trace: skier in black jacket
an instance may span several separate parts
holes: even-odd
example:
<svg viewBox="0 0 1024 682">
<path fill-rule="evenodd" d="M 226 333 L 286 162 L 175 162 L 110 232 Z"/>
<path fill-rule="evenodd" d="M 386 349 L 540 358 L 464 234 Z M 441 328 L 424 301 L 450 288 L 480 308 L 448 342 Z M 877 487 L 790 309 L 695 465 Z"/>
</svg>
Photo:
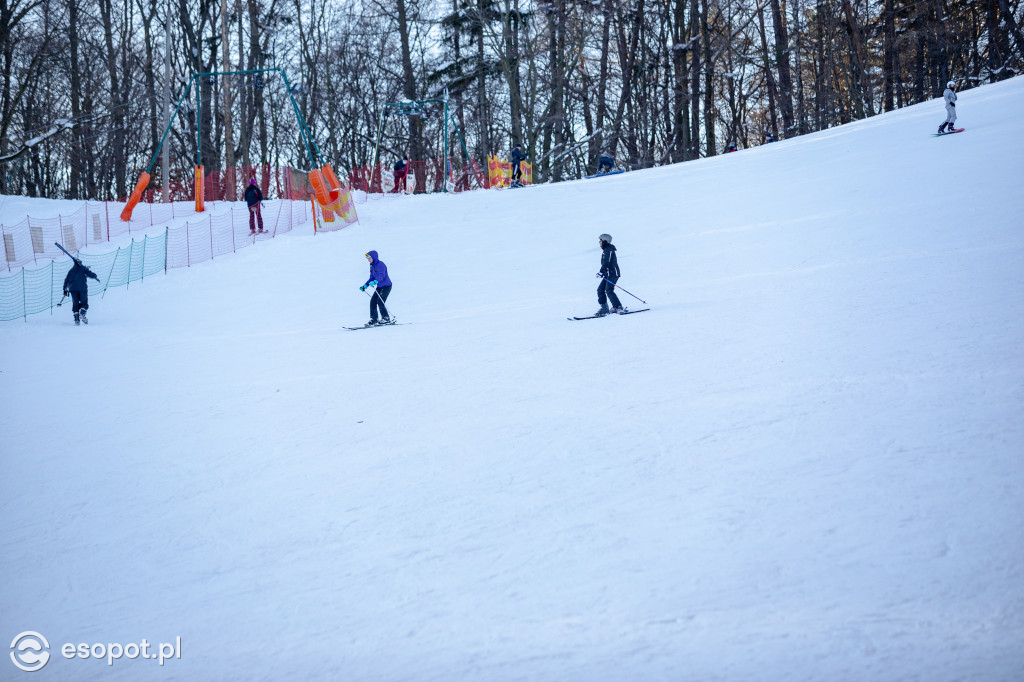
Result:
<svg viewBox="0 0 1024 682">
<path fill-rule="evenodd" d="M 74 264 L 67 274 L 63 284 L 63 296 L 72 296 L 74 320 L 76 327 L 80 322 L 88 323 L 86 312 L 88 308 L 88 298 L 87 277 L 100 281 L 95 273 L 86 266 L 78 259 L 74 259 Z"/>
<path fill-rule="evenodd" d="M 597 275 L 602 280 L 597 290 L 599 303 L 601 307 L 597 312 L 596 316 L 603 316 L 610 312 L 621 313 L 625 311 L 614 291 L 615 285 L 620 276 L 616 253 L 616 247 L 611 244 L 612 238 L 610 234 L 601 234 L 599 239 L 602 249 L 601 268 Z M 609 310 L 607 303 L 609 299 L 613 309 Z"/>
<path fill-rule="evenodd" d="M 261 212 L 261 203 L 263 199 L 262 193 L 256 184 L 255 178 L 251 178 L 250 183 L 244 193 L 244 197 L 250 212 L 249 219 L 250 231 L 250 235 L 256 235 L 256 221 L 258 221 L 259 233 L 265 233 Z"/>
<path fill-rule="evenodd" d="M 527 156 L 522 150 L 521 144 L 516 143 L 511 154 L 511 159 L 513 166 L 511 177 L 511 186 L 516 187 L 521 187 L 522 183 L 521 179 L 522 177 L 521 162 L 527 158 Z"/>
</svg>

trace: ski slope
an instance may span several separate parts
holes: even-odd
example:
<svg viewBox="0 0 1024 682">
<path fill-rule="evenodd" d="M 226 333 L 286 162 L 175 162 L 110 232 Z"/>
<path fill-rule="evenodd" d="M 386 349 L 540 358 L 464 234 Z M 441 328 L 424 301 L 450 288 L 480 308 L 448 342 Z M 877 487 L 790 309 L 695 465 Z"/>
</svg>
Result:
<svg viewBox="0 0 1024 682">
<path fill-rule="evenodd" d="M 1020 680 L 1024 666 L 1024 256 L 1024 77 L 960 93 L 958 111 L 965 134 L 932 138 L 945 112 L 939 100 L 793 140 L 674 166 L 522 190 L 410 197 L 362 204 L 359 225 L 331 235 L 294 234 L 92 299 L 89 326 L 75 329 L 68 308 L 1 325 L 0 635 L 39 632 L 49 640 L 51 659 L 33 680 L 799 681 Z M 653 308 L 645 314 L 567 323 L 566 316 L 593 314 L 601 232 L 613 234 L 626 287 Z M 377 249 L 395 282 L 388 306 L 405 326 L 344 332 L 368 319 L 366 250 Z M 180 659 L 64 659 L 63 644 L 177 642 Z M 0 661 L 0 679 L 28 675 Z"/>
</svg>

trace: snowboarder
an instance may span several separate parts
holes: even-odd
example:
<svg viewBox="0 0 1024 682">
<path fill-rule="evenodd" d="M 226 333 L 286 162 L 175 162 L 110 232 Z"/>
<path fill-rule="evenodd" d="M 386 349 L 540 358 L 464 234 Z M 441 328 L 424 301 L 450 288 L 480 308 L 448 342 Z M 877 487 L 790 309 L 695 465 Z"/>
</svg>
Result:
<svg viewBox="0 0 1024 682">
<path fill-rule="evenodd" d="M 378 325 L 378 310 L 380 317 L 380 324 L 390 324 L 390 316 L 385 306 L 385 302 L 389 295 L 392 285 L 386 265 L 378 259 L 378 254 L 374 249 L 364 254 L 370 264 L 370 277 L 359 289 L 363 291 L 372 286 L 377 288 L 371 298 L 370 308 L 371 318 L 367 325 Z"/>
<path fill-rule="evenodd" d="M 727 153 L 731 153 L 737 151 L 736 143 L 731 141 L 727 149 Z"/>
<path fill-rule="evenodd" d="M 522 173 L 520 165 L 522 161 L 526 159 L 527 155 L 522 150 L 521 143 L 515 143 L 511 156 L 511 160 L 513 166 L 511 178 L 511 186 L 516 187 L 521 187 L 522 185 L 521 179 Z"/>
<path fill-rule="evenodd" d="M 254 176 L 250 182 L 244 193 L 244 197 L 250 212 L 249 215 L 250 235 L 256 235 L 256 224 L 258 220 L 259 233 L 264 233 L 265 231 L 260 210 L 263 197 L 262 193 L 256 184 Z"/>
<path fill-rule="evenodd" d="M 765 144 L 774 143 L 777 141 L 770 131 L 766 131 L 764 135 L 765 139 Z"/>
<path fill-rule="evenodd" d="M 616 247 L 611 244 L 612 238 L 610 234 L 601 234 L 598 239 L 602 249 L 601 268 L 597 275 L 602 280 L 597 290 L 600 307 L 595 316 L 605 316 L 610 312 L 621 313 L 625 311 L 614 291 L 616 283 L 620 276 L 616 253 Z M 609 310 L 607 303 L 609 299 L 613 307 Z"/>
<path fill-rule="evenodd" d="M 954 90 L 955 82 L 950 79 L 943 94 L 947 116 L 945 121 L 938 127 L 938 133 L 942 134 L 948 125 L 948 132 L 953 132 L 955 128 L 954 125 L 957 117 L 955 103 L 957 100 L 957 96 Z"/>
<path fill-rule="evenodd" d="M 613 170 L 615 165 L 614 158 L 605 151 L 601 151 L 598 161 L 598 174 L 602 174 Z"/>
<path fill-rule="evenodd" d="M 86 313 L 88 309 L 88 293 L 87 278 L 91 278 L 99 282 L 97 275 L 75 257 L 74 264 L 67 274 L 63 284 L 63 293 L 65 297 L 70 295 L 72 299 L 74 320 L 76 327 L 82 322 L 88 324 Z"/>
</svg>

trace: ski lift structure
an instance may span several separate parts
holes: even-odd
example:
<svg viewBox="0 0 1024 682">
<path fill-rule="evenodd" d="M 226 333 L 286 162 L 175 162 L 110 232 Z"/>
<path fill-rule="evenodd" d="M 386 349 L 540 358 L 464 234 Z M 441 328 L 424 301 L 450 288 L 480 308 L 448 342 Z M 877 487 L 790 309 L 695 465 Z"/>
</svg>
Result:
<svg viewBox="0 0 1024 682">
<path fill-rule="evenodd" d="M 368 186 L 372 188 L 374 179 L 379 163 L 379 154 L 385 120 L 389 115 L 402 116 L 422 119 L 427 117 L 435 105 L 442 105 L 443 109 L 442 142 L 443 147 L 442 160 L 445 170 L 445 181 L 440 190 L 446 193 L 454 191 L 454 184 L 452 180 L 452 164 L 448 153 L 450 137 L 450 129 L 456 133 L 466 158 L 470 158 L 462 135 L 450 111 L 448 92 L 446 88 L 442 99 L 408 100 L 386 103 L 382 108 L 375 143 L 370 177 Z"/>
<path fill-rule="evenodd" d="M 292 86 L 283 68 L 277 68 L 197 73 L 192 76 L 172 114 L 150 163 L 137 182 L 121 215 L 122 221 L 130 221 L 133 210 L 150 181 L 152 170 L 172 128 L 173 124 L 194 84 L 196 85 L 196 96 L 195 199 L 197 212 L 203 212 L 203 186 L 204 170 L 201 141 L 202 129 L 202 95 L 199 83 L 209 86 L 215 84 L 217 76 L 252 76 L 253 87 L 261 89 L 265 86 L 263 74 L 278 73 L 281 77 L 300 128 L 302 140 L 313 168 L 308 175 L 318 202 L 324 208 L 339 208 L 343 190 L 330 164 L 326 162 L 308 127 L 294 96 L 296 92 L 302 92 L 301 86 Z"/>
</svg>

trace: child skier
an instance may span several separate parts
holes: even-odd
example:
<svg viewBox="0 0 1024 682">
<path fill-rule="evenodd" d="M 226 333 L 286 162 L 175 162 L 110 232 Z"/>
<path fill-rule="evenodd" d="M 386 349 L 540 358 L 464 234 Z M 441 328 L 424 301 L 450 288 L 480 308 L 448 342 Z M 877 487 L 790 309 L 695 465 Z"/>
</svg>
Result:
<svg viewBox="0 0 1024 682">
<path fill-rule="evenodd" d="M 602 280 L 597 290 L 598 298 L 601 308 L 597 311 L 596 316 L 603 316 L 611 312 L 622 314 L 627 310 L 622 306 L 614 291 L 615 285 L 620 276 L 616 253 L 616 247 L 611 244 L 612 238 L 610 234 L 600 234 L 599 241 L 602 249 L 601 268 L 597 275 Z M 612 307 L 610 311 L 607 305 L 607 300 L 611 301 Z"/>
<path fill-rule="evenodd" d="M 82 322 L 88 324 L 86 313 L 88 309 L 88 298 L 87 277 L 100 281 L 93 271 L 83 264 L 81 260 L 74 258 L 74 264 L 67 274 L 63 284 L 63 295 L 72 297 L 74 322 L 77 327 Z"/>
<path fill-rule="evenodd" d="M 954 81 L 950 80 L 943 94 L 947 116 L 945 121 L 938 127 L 938 133 L 943 134 L 946 127 L 948 126 L 948 132 L 953 132 L 955 128 L 954 125 L 957 117 L 955 103 L 957 100 L 957 96 L 954 90 L 955 85 Z"/>
<path fill-rule="evenodd" d="M 392 285 L 386 265 L 378 259 L 378 254 L 374 249 L 365 254 L 370 264 L 370 277 L 359 289 L 364 292 L 368 287 L 375 286 L 376 290 L 371 297 L 370 308 L 371 318 L 367 325 L 378 325 L 378 310 L 380 315 L 380 324 L 387 324 L 391 322 L 388 311 L 385 306 L 385 302 L 389 295 Z"/>
</svg>

